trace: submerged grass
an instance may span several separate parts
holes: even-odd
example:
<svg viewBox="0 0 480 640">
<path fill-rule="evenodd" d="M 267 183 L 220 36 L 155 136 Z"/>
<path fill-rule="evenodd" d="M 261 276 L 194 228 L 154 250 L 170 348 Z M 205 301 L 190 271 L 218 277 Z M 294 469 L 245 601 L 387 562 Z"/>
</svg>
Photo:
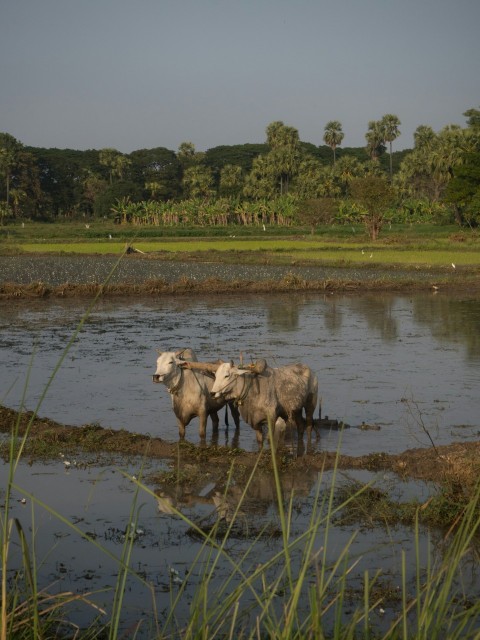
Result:
<svg viewBox="0 0 480 640">
<path fill-rule="evenodd" d="M 462 522 L 465 515 L 470 508 L 475 509 L 474 517 L 480 521 L 480 503 L 475 499 L 480 490 L 480 485 L 465 491 L 465 487 L 455 486 L 449 483 L 441 484 L 425 502 L 421 503 L 416 499 L 406 502 L 399 502 L 391 499 L 386 491 L 373 486 L 355 481 L 351 481 L 338 488 L 335 495 L 335 501 L 340 504 L 347 505 L 339 514 L 336 519 L 336 523 L 342 526 L 356 524 L 368 527 L 373 527 L 379 525 L 390 527 L 400 524 L 414 526 L 416 522 L 428 527 L 446 531 L 451 528 L 455 528 L 458 522 Z"/>
</svg>

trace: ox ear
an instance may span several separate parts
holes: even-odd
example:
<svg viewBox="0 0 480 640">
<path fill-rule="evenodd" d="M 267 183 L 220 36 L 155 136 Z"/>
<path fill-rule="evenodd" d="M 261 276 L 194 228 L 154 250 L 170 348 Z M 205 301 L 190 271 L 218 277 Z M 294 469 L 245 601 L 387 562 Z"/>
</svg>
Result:
<svg viewBox="0 0 480 640">
<path fill-rule="evenodd" d="M 252 368 L 252 372 L 258 374 L 262 374 L 265 370 L 267 367 L 267 363 L 265 359 L 261 358 L 257 360 Z"/>
<path fill-rule="evenodd" d="M 162 355 L 163 352 L 159 349 L 156 349 L 156 351 L 158 355 Z"/>
<path fill-rule="evenodd" d="M 254 363 L 249 365 L 244 369 L 249 373 L 250 373 L 254 375 L 260 375 L 265 371 L 267 367 L 267 363 L 265 359 L 261 358 Z"/>
</svg>

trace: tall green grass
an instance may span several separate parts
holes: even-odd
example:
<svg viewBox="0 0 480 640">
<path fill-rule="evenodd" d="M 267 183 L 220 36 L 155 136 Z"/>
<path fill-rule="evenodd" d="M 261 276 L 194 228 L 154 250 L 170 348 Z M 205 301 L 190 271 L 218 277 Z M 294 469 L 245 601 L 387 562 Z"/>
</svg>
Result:
<svg viewBox="0 0 480 640">
<path fill-rule="evenodd" d="M 210 529 L 205 529 L 176 509 L 171 509 L 195 534 L 200 543 L 199 549 L 178 589 L 171 589 L 170 609 L 166 616 L 143 623 L 139 620 L 133 637 L 193 639 L 202 638 L 272 638 L 276 640 L 303 640 L 309 638 L 418 638 L 433 639 L 478 637 L 480 622 L 480 602 L 468 602 L 468 595 L 460 590 L 462 565 L 478 535 L 479 521 L 474 518 L 480 495 L 477 491 L 455 529 L 446 534 L 444 554 L 435 565 L 420 555 L 420 532 L 418 523 L 411 535 L 416 547 L 416 579 L 413 587 L 408 581 L 405 555 L 402 551 L 401 605 L 396 617 L 387 629 L 380 630 L 371 620 L 373 612 L 382 606 L 383 601 L 376 588 L 382 567 L 374 576 L 364 573 L 362 597 L 352 606 L 349 579 L 361 560 L 352 553 L 355 532 L 332 561 L 329 552 L 335 518 L 364 488 L 339 503 L 335 500 L 337 468 L 333 472 L 328 492 L 321 472 L 313 495 L 310 519 L 304 531 L 293 535 L 294 495 L 284 496 L 275 448 L 271 453 L 280 536 L 269 557 L 258 555 L 257 548 L 266 530 L 257 532 L 240 556 L 229 549 L 230 535 L 241 519 L 242 507 L 257 471 L 256 465 L 248 477 L 239 500 L 233 505 L 225 525 L 219 518 Z M 110 611 L 98 611 L 102 618 L 89 629 L 78 631 L 78 638 L 107 637 L 111 640 L 123 637 L 122 619 L 127 578 L 146 583 L 131 565 L 133 535 L 127 535 L 120 554 L 115 556 L 62 515 L 34 496 L 25 492 L 15 481 L 15 469 L 18 459 L 11 459 L 6 499 L 2 511 L 2 593 L 2 640 L 58 637 L 55 629 L 68 627 L 68 607 L 80 600 L 94 607 L 90 594 L 80 595 L 67 592 L 53 595 L 42 585 L 37 585 L 35 539 L 29 541 L 20 521 L 8 515 L 12 490 L 23 493 L 36 506 L 47 510 L 54 517 L 115 560 L 118 570 Z M 9 548 L 13 541 L 20 543 L 24 584 L 7 585 L 6 575 L 9 564 Z M 155 493 L 139 478 L 136 483 L 127 529 L 133 532 L 137 526 L 140 499 L 156 499 Z M 187 620 L 182 612 L 189 584 L 196 579 L 197 584 Z M 217 576 L 220 564 L 230 567 L 222 581 Z M 225 492 L 227 500 L 232 476 L 230 474 Z M 154 589 L 151 585 L 152 608 L 155 612 Z M 345 611 L 348 607 L 350 611 L 346 621 Z"/>
</svg>

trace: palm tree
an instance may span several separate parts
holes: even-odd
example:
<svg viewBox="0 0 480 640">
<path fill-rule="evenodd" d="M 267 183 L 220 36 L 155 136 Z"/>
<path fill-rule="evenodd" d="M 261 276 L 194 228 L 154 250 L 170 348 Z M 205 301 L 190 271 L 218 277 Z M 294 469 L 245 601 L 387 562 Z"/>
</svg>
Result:
<svg viewBox="0 0 480 640">
<path fill-rule="evenodd" d="M 476 130 L 480 129 L 480 109 L 471 108 L 462 114 L 467 118 L 468 118 L 467 122 L 467 126 Z"/>
<path fill-rule="evenodd" d="M 101 165 L 108 168 L 108 174 L 111 185 L 113 182 L 113 175 L 121 178 L 126 167 L 130 164 L 130 160 L 119 151 L 110 147 L 106 147 L 98 152 L 98 158 Z"/>
<path fill-rule="evenodd" d="M 280 189 L 280 196 L 288 193 L 290 180 L 298 171 L 300 159 L 299 135 L 297 129 L 293 127 L 284 125 L 282 121 L 276 121 L 269 124 L 266 129 L 267 137 L 267 143 L 270 147 L 270 152 L 265 156 L 271 164 L 271 171 L 276 174 Z"/>
<path fill-rule="evenodd" d="M 5 179 L 6 201 L 7 208 L 9 206 L 12 171 L 18 159 L 19 152 L 23 146 L 18 140 L 8 133 L 0 133 L 0 174 L 3 174 Z"/>
<path fill-rule="evenodd" d="M 380 122 L 380 125 L 383 131 L 383 141 L 389 143 L 390 169 L 390 181 L 392 182 L 393 177 L 392 160 L 392 143 L 400 134 L 399 126 L 401 125 L 399 118 L 393 114 L 385 114 Z"/>
<path fill-rule="evenodd" d="M 21 201 L 25 199 L 27 195 L 25 191 L 19 188 L 11 188 L 10 191 L 10 197 L 13 203 L 13 207 L 14 215 L 17 216 L 19 212 L 19 206 Z"/>
<path fill-rule="evenodd" d="M 200 165 L 195 165 L 186 169 L 182 180 L 182 184 L 185 194 L 190 198 L 209 198 L 214 195 L 213 182 L 213 175 L 211 169 L 208 167 Z"/>
<path fill-rule="evenodd" d="M 368 130 L 365 136 L 367 143 L 367 150 L 372 161 L 377 161 L 380 156 L 385 151 L 383 129 L 380 121 L 372 121 L 374 120 L 368 122 Z"/>
<path fill-rule="evenodd" d="M 336 161 L 336 147 L 340 145 L 344 137 L 344 134 L 342 130 L 342 124 L 338 121 L 329 121 L 325 126 L 323 139 L 326 144 L 332 149 L 333 153 L 333 165 Z"/>
<path fill-rule="evenodd" d="M 334 175 L 337 177 L 341 184 L 343 189 L 343 193 L 348 197 L 349 185 L 353 179 L 360 176 L 362 172 L 362 164 L 353 156 L 346 155 L 340 158 L 334 169 Z"/>
<path fill-rule="evenodd" d="M 419 125 L 414 133 L 414 143 L 415 149 L 421 148 L 425 148 L 431 145 L 435 137 L 435 133 L 431 126 L 425 125 Z"/>
<path fill-rule="evenodd" d="M 220 171 L 219 193 L 222 195 L 234 196 L 239 195 L 243 187 L 244 179 L 242 167 L 238 165 L 229 164 L 225 164 Z"/>
</svg>

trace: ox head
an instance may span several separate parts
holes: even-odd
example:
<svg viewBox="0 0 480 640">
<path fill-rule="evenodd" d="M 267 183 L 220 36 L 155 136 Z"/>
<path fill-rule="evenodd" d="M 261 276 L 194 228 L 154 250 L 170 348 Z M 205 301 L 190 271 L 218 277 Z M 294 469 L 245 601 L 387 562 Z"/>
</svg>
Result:
<svg viewBox="0 0 480 640">
<path fill-rule="evenodd" d="M 236 367 L 233 362 L 227 363 L 221 363 L 216 370 L 215 379 L 211 392 L 216 398 L 223 396 L 228 399 L 232 399 L 236 397 L 235 385 L 236 381 L 241 378 L 258 375 L 264 372 L 267 366 L 266 361 L 262 359 L 257 361 L 254 365 L 250 365 L 245 367 Z"/>
<path fill-rule="evenodd" d="M 236 380 L 239 369 L 234 366 L 233 361 L 229 363 L 224 363 L 220 364 L 215 374 L 215 380 L 211 392 L 214 397 L 218 398 L 230 391 Z"/>
<path fill-rule="evenodd" d="M 173 351 L 162 352 L 158 351 L 157 366 L 155 374 L 152 377 L 154 383 L 161 383 L 168 379 L 179 371 L 180 366 L 187 361 L 196 359 L 194 352 L 190 349 L 184 349 L 182 350 L 173 352 Z"/>
</svg>

